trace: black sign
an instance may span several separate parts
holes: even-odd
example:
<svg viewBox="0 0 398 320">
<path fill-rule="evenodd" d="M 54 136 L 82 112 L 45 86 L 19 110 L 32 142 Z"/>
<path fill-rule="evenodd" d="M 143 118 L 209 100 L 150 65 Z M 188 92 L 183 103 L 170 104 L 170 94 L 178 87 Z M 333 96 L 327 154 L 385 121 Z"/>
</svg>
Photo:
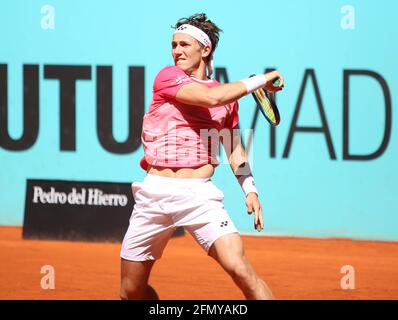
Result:
<svg viewBox="0 0 398 320">
<path fill-rule="evenodd" d="M 88 182 L 52 180 L 27 180 L 24 223 L 23 228 L 23 238 L 94 241 L 102 241 L 121 242 L 128 227 L 129 221 L 134 204 L 130 183 Z M 182 234 L 180 229 L 175 235 Z"/>
</svg>

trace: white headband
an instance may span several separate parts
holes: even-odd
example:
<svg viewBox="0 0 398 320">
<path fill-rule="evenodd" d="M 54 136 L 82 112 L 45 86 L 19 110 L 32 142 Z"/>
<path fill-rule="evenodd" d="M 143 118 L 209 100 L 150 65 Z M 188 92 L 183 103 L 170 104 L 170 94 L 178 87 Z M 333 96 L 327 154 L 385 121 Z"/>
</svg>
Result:
<svg viewBox="0 0 398 320">
<path fill-rule="evenodd" d="M 210 47 L 210 49 L 212 48 L 212 44 L 210 39 L 208 35 L 200 29 L 192 25 L 188 24 L 184 24 L 180 26 L 179 26 L 174 33 L 183 33 L 189 35 L 204 45 Z M 208 73 L 209 77 L 212 75 L 214 67 L 213 56 L 212 54 L 207 65 Z"/>
<path fill-rule="evenodd" d="M 206 46 L 210 46 L 210 48 L 212 48 L 212 44 L 210 39 L 208 35 L 200 29 L 192 25 L 188 24 L 184 24 L 180 26 L 179 26 L 174 33 L 183 33 L 191 36 L 197 40 L 201 43 Z"/>
</svg>

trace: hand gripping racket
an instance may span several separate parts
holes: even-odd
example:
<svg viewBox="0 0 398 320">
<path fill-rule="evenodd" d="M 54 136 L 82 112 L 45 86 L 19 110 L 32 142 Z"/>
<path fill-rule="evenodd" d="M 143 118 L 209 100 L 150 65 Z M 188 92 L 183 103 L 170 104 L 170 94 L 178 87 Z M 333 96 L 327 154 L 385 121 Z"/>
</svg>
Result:
<svg viewBox="0 0 398 320">
<path fill-rule="evenodd" d="M 252 92 L 253 97 L 256 102 L 258 107 L 266 119 L 271 125 L 277 127 L 280 122 L 280 115 L 277 106 L 275 102 L 275 93 L 267 91 L 263 87 Z M 277 87 L 280 85 L 280 81 L 281 80 L 277 79 L 273 81 L 273 85 Z M 255 76 L 251 75 L 250 77 Z"/>
</svg>

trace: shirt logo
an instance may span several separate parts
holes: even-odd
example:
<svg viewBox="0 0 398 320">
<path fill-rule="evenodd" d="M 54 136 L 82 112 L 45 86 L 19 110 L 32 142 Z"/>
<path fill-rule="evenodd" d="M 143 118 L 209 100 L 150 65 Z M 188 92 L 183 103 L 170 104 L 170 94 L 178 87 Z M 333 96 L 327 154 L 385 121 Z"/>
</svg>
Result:
<svg viewBox="0 0 398 320">
<path fill-rule="evenodd" d="M 186 82 L 190 80 L 188 76 L 186 75 L 184 76 L 179 76 L 171 83 L 174 84 L 178 85 L 185 82 Z"/>
</svg>

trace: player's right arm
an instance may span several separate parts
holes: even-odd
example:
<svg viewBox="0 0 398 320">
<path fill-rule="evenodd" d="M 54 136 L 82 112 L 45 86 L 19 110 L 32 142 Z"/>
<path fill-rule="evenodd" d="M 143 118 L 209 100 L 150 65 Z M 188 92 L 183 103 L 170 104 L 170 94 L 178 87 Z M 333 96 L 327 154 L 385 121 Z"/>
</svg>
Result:
<svg viewBox="0 0 398 320">
<path fill-rule="evenodd" d="M 237 100 L 247 94 L 247 91 L 244 82 L 237 82 L 229 83 L 210 88 L 202 84 L 198 83 L 192 83 L 185 85 L 177 92 L 176 96 L 176 100 L 179 102 L 190 105 L 194 105 L 208 108 L 222 106 Z"/>
<path fill-rule="evenodd" d="M 196 82 L 176 66 L 170 66 L 164 68 L 160 71 L 155 79 L 153 88 L 155 101 L 166 101 L 170 99 L 184 104 L 204 107 L 208 108 L 226 105 L 237 100 L 247 94 L 247 87 L 243 81 L 239 81 L 231 83 L 223 84 L 210 88 L 203 84 Z M 273 71 L 265 74 L 265 88 L 270 85 L 272 90 L 278 90 L 283 86 L 283 79 L 278 71 Z M 281 86 L 277 89 L 272 86 L 272 80 L 278 77 L 281 77 Z"/>
<path fill-rule="evenodd" d="M 179 89 L 176 95 L 176 100 L 184 104 L 195 105 L 208 108 L 222 106 L 230 103 L 239 99 L 247 94 L 247 89 L 245 85 L 241 80 L 236 82 L 224 84 L 210 88 L 202 84 L 194 82 L 185 85 Z M 283 85 L 283 79 L 278 71 L 273 71 L 266 74 L 266 79 L 268 79 L 264 87 L 274 92 L 276 88 L 272 86 L 272 80 L 279 77 L 282 81 L 282 87 Z"/>
</svg>

